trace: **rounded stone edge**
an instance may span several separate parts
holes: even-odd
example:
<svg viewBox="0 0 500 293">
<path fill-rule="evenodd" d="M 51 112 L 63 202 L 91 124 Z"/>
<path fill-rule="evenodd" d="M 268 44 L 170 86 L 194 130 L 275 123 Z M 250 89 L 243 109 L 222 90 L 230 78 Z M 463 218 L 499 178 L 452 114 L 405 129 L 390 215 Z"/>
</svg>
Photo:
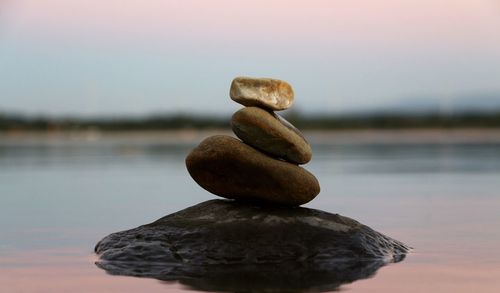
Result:
<svg viewBox="0 0 500 293">
<path fill-rule="evenodd" d="M 240 104 L 244 106 L 252 106 L 259 107 L 273 111 L 280 111 L 288 109 L 294 104 L 294 99 L 295 93 L 292 86 L 287 82 L 283 80 L 272 78 L 262 77 L 258 77 L 238 76 L 232 80 L 229 93 L 231 99 L 235 102 Z M 285 105 L 276 105 L 268 104 L 258 99 L 249 99 L 241 97 L 236 89 L 236 84 L 244 80 L 266 81 L 270 83 L 277 83 L 277 90 L 279 95 L 283 95 L 284 87 L 290 95 L 289 99 L 289 103 Z"/>
<path fill-rule="evenodd" d="M 307 140 L 301 132 L 289 122 L 278 114 L 266 109 L 253 106 L 241 108 L 232 115 L 231 122 L 231 128 L 235 135 L 245 143 L 261 151 L 294 164 L 303 165 L 311 161 L 313 155 L 311 146 Z M 271 131 L 265 131 L 263 127 L 255 126 L 259 129 L 270 139 L 273 137 L 287 145 L 291 145 L 295 151 L 279 153 L 273 151 L 254 140 L 248 138 L 247 131 L 243 130 L 238 121 L 243 119 L 248 120 L 253 113 L 248 113 L 248 111 L 253 111 L 263 111 L 269 117 L 265 117 L 264 123 L 271 119 L 276 121 L 267 124 L 275 123 L 284 129 L 282 130 L 275 130 L 275 126 Z M 305 151 L 299 151 L 300 148 L 295 147 L 300 144 L 303 144 Z M 291 144 L 283 137 L 287 135 L 291 137 Z"/>
<path fill-rule="evenodd" d="M 308 203 L 318 196 L 321 191 L 321 187 L 318 179 L 308 170 L 295 164 L 272 157 L 246 144 L 240 140 L 231 136 L 223 135 L 214 135 L 208 137 L 203 140 L 189 153 L 185 159 L 185 164 L 188 172 L 194 181 L 202 188 L 210 193 L 223 198 L 236 200 L 240 202 L 257 203 L 286 206 L 299 206 Z M 302 196 L 293 196 L 290 201 L 281 201 L 271 200 L 264 198 L 257 197 L 253 198 L 235 197 L 227 195 L 228 194 L 223 195 L 213 191 L 207 186 L 197 181 L 197 172 L 193 172 L 193 161 L 202 149 L 214 144 L 213 141 L 220 139 L 228 140 L 225 143 L 230 144 L 238 143 L 259 156 L 258 160 L 268 159 L 273 160 L 280 164 L 286 164 L 292 165 L 294 168 L 298 168 L 310 179 L 312 184 L 310 185 L 311 189 L 306 191 L 311 193 L 313 195 L 307 199 Z M 211 150 L 215 153 L 220 152 L 220 148 L 215 150 Z M 280 168 L 287 169 L 284 165 L 281 165 Z"/>
</svg>

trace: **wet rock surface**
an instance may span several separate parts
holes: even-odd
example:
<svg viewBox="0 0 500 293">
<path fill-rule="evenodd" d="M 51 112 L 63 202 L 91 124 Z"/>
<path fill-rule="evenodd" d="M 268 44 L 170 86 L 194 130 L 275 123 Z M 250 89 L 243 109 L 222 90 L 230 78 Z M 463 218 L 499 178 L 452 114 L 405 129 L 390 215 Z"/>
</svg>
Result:
<svg viewBox="0 0 500 293">
<path fill-rule="evenodd" d="M 259 201 L 284 205 L 300 205 L 311 201 L 320 191 L 319 183 L 315 176 L 305 169 L 294 164 L 273 158 L 232 137 L 221 135 L 217 135 L 208 138 L 201 142 L 186 158 L 186 166 L 192 178 L 202 187 L 212 193 L 222 197 L 247 201 Z"/>
<path fill-rule="evenodd" d="M 257 107 L 245 107 L 233 114 L 231 121 L 232 130 L 242 141 L 264 152 L 293 163 L 300 164 L 304 164 L 310 161 L 312 156 L 312 151 L 311 147 L 299 130 L 277 114 Z"/>
<path fill-rule="evenodd" d="M 254 282 L 257 287 L 260 283 L 264 288 L 296 287 L 301 284 L 309 288 L 333 288 L 343 283 L 370 276 L 382 265 L 403 259 L 409 248 L 399 241 L 389 238 L 354 220 L 342 216 L 308 208 L 253 205 L 229 200 L 210 200 L 162 218 L 152 223 L 130 230 L 114 233 L 101 240 L 94 249 L 99 256 L 98 266 L 113 274 L 151 277 L 164 280 L 182 280 L 191 286 L 207 287 L 214 286 L 237 287 L 242 284 L 241 289 L 250 290 L 248 282 Z"/>
</svg>

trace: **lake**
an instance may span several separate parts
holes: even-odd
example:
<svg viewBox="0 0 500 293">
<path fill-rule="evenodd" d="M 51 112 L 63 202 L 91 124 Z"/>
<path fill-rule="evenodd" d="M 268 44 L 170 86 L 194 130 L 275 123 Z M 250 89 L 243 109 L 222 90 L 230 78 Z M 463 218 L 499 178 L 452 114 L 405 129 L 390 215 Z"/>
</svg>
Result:
<svg viewBox="0 0 500 293">
<path fill-rule="evenodd" d="M 148 223 L 168 214 L 215 197 L 202 189 L 191 179 L 185 168 L 184 159 L 190 149 L 212 132 L 185 131 L 181 133 L 145 133 L 104 135 L 95 132 L 60 135 L 0 135 L 0 283 L 4 292 L 124 292 L 147 291 L 182 292 L 193 289 L 184 284 L 149 279 L 110 275 L 95 265 L 94 245 L 107 234 Z M 404 261 L 382 267 L 372 277 L 341 285 L 340 289 L 352 292 L 500 292 L 500 131 L 377 131 L 328 133 L 306 133 L 313 147 L 313 160 L 304 167 L 319 178 L 322 190 L 317 198 L 305 206 L 351 217 L 414 248 Z"/>
</svg>

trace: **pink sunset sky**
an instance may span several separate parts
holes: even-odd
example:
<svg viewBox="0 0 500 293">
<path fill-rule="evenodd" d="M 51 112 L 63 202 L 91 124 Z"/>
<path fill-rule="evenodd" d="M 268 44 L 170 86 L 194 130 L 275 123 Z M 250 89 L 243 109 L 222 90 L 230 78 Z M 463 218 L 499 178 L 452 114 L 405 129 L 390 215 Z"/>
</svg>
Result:
<svg viewBox="0 0 500 293">
<path fill-rule="evenodd" d="M 500 93 L 500 1 L 493 0 L 347 1 L 277 1 L 181 0 L 177 1 L 59 0 L 5 0 L 0 3 L 0 110 L 53 115 L 78 114 L 141 114 L 176 111 L 222 113 L 230 112 L 238 107 L 230 102 L 227 93 L 231 79 L 238 75 L 275 77 L 289 81 L 295 87 L 298 110 L 338 112 L 374 107 L 421 97 L 453 98 L 465 95 Z"/>
</svg>

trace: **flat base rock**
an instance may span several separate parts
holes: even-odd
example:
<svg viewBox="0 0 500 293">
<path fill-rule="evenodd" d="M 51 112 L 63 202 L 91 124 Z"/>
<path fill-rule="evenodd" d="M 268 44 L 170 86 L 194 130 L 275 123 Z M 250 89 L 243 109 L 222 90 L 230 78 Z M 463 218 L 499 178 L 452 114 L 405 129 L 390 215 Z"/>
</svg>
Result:
<svg viewBox="0 0 500 293">
<path fill-rule="evenodd" d="M 94 248 L 99 257 L 97 265 L 112 274 L 147 277 L 170 281 L 179 281 L 193 288 L 208 291 L 251 291 L 256 289 L 260 292 L 328 291 L 336 288 L 342 284 L 373 275 L 378 268 L 388 263 L 402 260 L 409 251 L 407 246 L 349 218 L 317 210 L 298 207 L 278 207 L 236 202 L 231 200 L 210 200 L 162 218 L 152 223 L 129 230 L 111 234 L 100 241 Z"/>
</svg>

